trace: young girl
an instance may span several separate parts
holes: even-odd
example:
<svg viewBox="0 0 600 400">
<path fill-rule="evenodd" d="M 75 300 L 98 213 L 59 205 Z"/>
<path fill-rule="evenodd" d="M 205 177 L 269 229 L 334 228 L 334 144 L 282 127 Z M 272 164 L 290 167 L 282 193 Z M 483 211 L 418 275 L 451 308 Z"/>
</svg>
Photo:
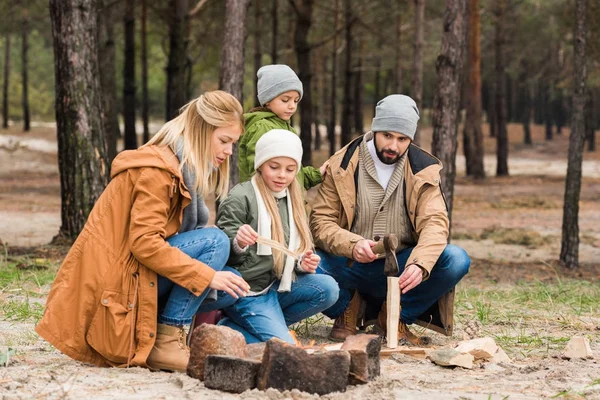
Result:
<svg viewBox="0 0 600 400">
<path fill-rule="evenodd" d="M 237 185 L 219 207 L 217 224 L 230 238 L 232 247 L 228 264 L 238 270 L 250 286 L 251 290 L 248 295 L 225 309 L 226 318 L 219 323 L 228 326 L 243 333 L 248 343 L 260 342 L 276 337 L 294 344 L 287 327 L 292 324 L 328 308 L 337 301 L 339 289 L 335 280 L 328 276 L 314 274 L 321 258 L 312 252 L 313 245 L 307 221 L 307 216 L 299 184 L 295 178 L 301 163 L 302 147 L 299 137 L 290 131 L 275 129 L 262 136 L 257 142 L 254 163 L 257 172 L 250 181 Z M 256 244 L 258 236 L 273 240 L 299 255 L 299 260 L 262 244 Z"/>
<path fill-rule="evenodd" d="M 294 72 L 288 65 L 267 65 L 260 68 L 257 73 L 258 80 L 257 85 L 257 96 L 261 106 L 253 109 L 248 113 L 244 114 L 245 122 L 245 135 L 240 141 L 238 156 L 239 178 L 240 182 L 248 181 L 254 172 L 254 161 L 257 142 L 265 134 L 274 129 L 282 129 L 297 134 L 290 121 L 295 112 L 303 94 L 303 88 L 302 83 Z M 311 166 L 300 167 L 298 175 L 298 179 L 302 187 L 307 190 L 321 183 L 327 164 L 325 164 L 319 170 Z"/>
<path fill-rule="evenodd" d="M 112 180 L 94 206 L 84 227 L 60 268 L 49 295 L 44 315 L 36 330 L 40 335 L 65 354 L 77 360 L 102 366 L 137 366 L 185 372 L 189 357 L 184 328 L 188 325 L 211 289 L 227 292 L 230 296 L 221 296 L 224 301 L 203 306 L 203 311 L 232 304 L 237 297 L 245 295 L 250 288 L 236 272 L 223 270 L 229 251 L 229 241 L 223 232 L 215 228 L 202 228 L 208 220 L 208 211 L 203 199 L 211 193 L 223 198 L 228 189 L 229 161 L 233 146 L 243 132 L 242 107 L 234 97 L 222 91 L 208 92 L 184 106 L 179 116 L 165 124 L 149 143 L 139 149 L 120 153 L 112 164 Z"/>
</svg>

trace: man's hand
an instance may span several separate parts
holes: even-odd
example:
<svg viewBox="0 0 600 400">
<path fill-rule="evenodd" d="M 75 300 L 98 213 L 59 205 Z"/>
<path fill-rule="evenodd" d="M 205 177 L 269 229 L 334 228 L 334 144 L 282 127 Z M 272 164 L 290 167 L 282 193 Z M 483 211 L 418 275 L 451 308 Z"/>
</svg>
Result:
<svg viewBox="0 0 600 400">
<path fill-rule="evenodd" d="M 372 250 L 372 246 L 373 248 L 377 243 L 373 241 L 366 239 L 362 239 L 355 244 L 353 251 L 353 259 L 361 263 L 369 263 L 373 261 L 378 257 Z"/>
<path fill-rule="evenodd" d="M 255 244 L 258 237 L 257 232 L 249 225 L 245 224 L 240 227 L 236 235 L 237 244 L 238 244 L 240 248 L 245 248 L 246 246 Z"/>
<path fill-rule="evenodd" d="M 321 258 L 310 250 L 309 250 L 304 253 L 301 264 L 301 268 L 307 273 L 311 273 L 311 274 L 315 273 L 318 266 Z"/>
<path fill-rule="evenodd" d="M 245 297 L 248 292 L 249 292 L 250 288 L 248 284 L 243 278 L 232 272 L 226 271 L 217 271 L 209 285 L 211 289 L 221 290 L 224 291 L 236 299 L 240 297 Z"/>
<path fill-rule="evenodd" d="M 411 264 L 406 267 L 402 273 L 399 278 L 399 287 L 403 295 L 421 283 L 423 278 L 423 273 L 421 267 L 415 264 Z"/>
</svg>

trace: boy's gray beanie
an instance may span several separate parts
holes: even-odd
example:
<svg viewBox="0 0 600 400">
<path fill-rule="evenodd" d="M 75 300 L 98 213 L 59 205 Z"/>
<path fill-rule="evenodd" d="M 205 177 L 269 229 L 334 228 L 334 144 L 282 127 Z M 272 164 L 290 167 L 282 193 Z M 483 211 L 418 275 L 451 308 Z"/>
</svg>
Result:
<svg viewBox="0 0 600 400">
<path fill-rule="evenodd" d="M 371 130 L 374 132 L 383 132 L 388 131 L 400 133 L 406 135 L 412 140 L 414 139 L 419 118 L 419 112 L 416 104 L 414 100 L 408 96 L 395 94 L 386 97 L 378 102 L 376 107 L 375 116 L 372 122 Z"/>
<path fill-rule="evenodd" d="M 268 102 L 281 94 L 291 90 L 297 91 L 299 94 L 301 99 L 303 95 L 303 86 L 297 75 L 289 66 L 282 64 L 276 64 L 272 65 L 267 65 L 260 68 L 257 73 L 258 80 L 257 87 L 257 96 L 260 104 L 264 106 Z"/>
</svg>

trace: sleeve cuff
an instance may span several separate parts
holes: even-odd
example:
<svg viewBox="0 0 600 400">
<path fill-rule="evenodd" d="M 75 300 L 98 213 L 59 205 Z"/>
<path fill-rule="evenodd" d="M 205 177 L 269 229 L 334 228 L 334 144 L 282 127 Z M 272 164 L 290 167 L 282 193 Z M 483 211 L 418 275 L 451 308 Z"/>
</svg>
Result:
<svg viewBox="0 0 600 400">
<path fill-rule="evenodd" d="M 234 238 L 232 244 L 233 250 L 237 255 L 243 254 L 247 251 L 249 247 L 248 245 L 242 248 L 243 247 L 240 247 L 237 241 L 237 238 Z"/>
</svg>

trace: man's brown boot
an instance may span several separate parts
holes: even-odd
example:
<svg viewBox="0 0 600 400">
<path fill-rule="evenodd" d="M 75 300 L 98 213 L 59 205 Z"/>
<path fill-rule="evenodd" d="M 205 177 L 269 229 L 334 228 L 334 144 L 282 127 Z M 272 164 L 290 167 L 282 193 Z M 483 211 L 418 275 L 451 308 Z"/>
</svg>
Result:
<svg viewBox="0 0 600 400">
<path fill-rule="evenodd" d="M 154 346 L 148 357 L 146 362 L 149 368 L 153 370 L 161 370 L 174 371 L 186 373 L 189 357 L 189 350 L 186 344 L 186 332 L 182 327 L 172 326 L 164 324 L 158 324 L 156 339 Z"/>
<path fill-rule="evenodd" d="M 344 341 L 348 336 L 355 335 L 357 331 L 356 327 L 358 314 L 361 302 L 361 298 L 357 291 L 355 291 L 354 295 L 349 305 L 342 315 L 339 316 L 335 321 L 332 329 L 330 333 L 329 338 L 334 341 Z"/>
<path fill-rule="evenodd" d="M 398 327 L 398 340 L 404 340 L 413 345 L 418 346 L 427 346 L 431 344 L 431 338 L 426 336 L 419 337 L 415 335 L 411 332 L 406 324 L 400 320 Z M 377 320 L 375 324 L 375 330 L 379 332 L 379 334 L 385 337 L 387 334 L 387 311 L 386 302 L 384 302 L 379 313 Z"/>
</svg>

